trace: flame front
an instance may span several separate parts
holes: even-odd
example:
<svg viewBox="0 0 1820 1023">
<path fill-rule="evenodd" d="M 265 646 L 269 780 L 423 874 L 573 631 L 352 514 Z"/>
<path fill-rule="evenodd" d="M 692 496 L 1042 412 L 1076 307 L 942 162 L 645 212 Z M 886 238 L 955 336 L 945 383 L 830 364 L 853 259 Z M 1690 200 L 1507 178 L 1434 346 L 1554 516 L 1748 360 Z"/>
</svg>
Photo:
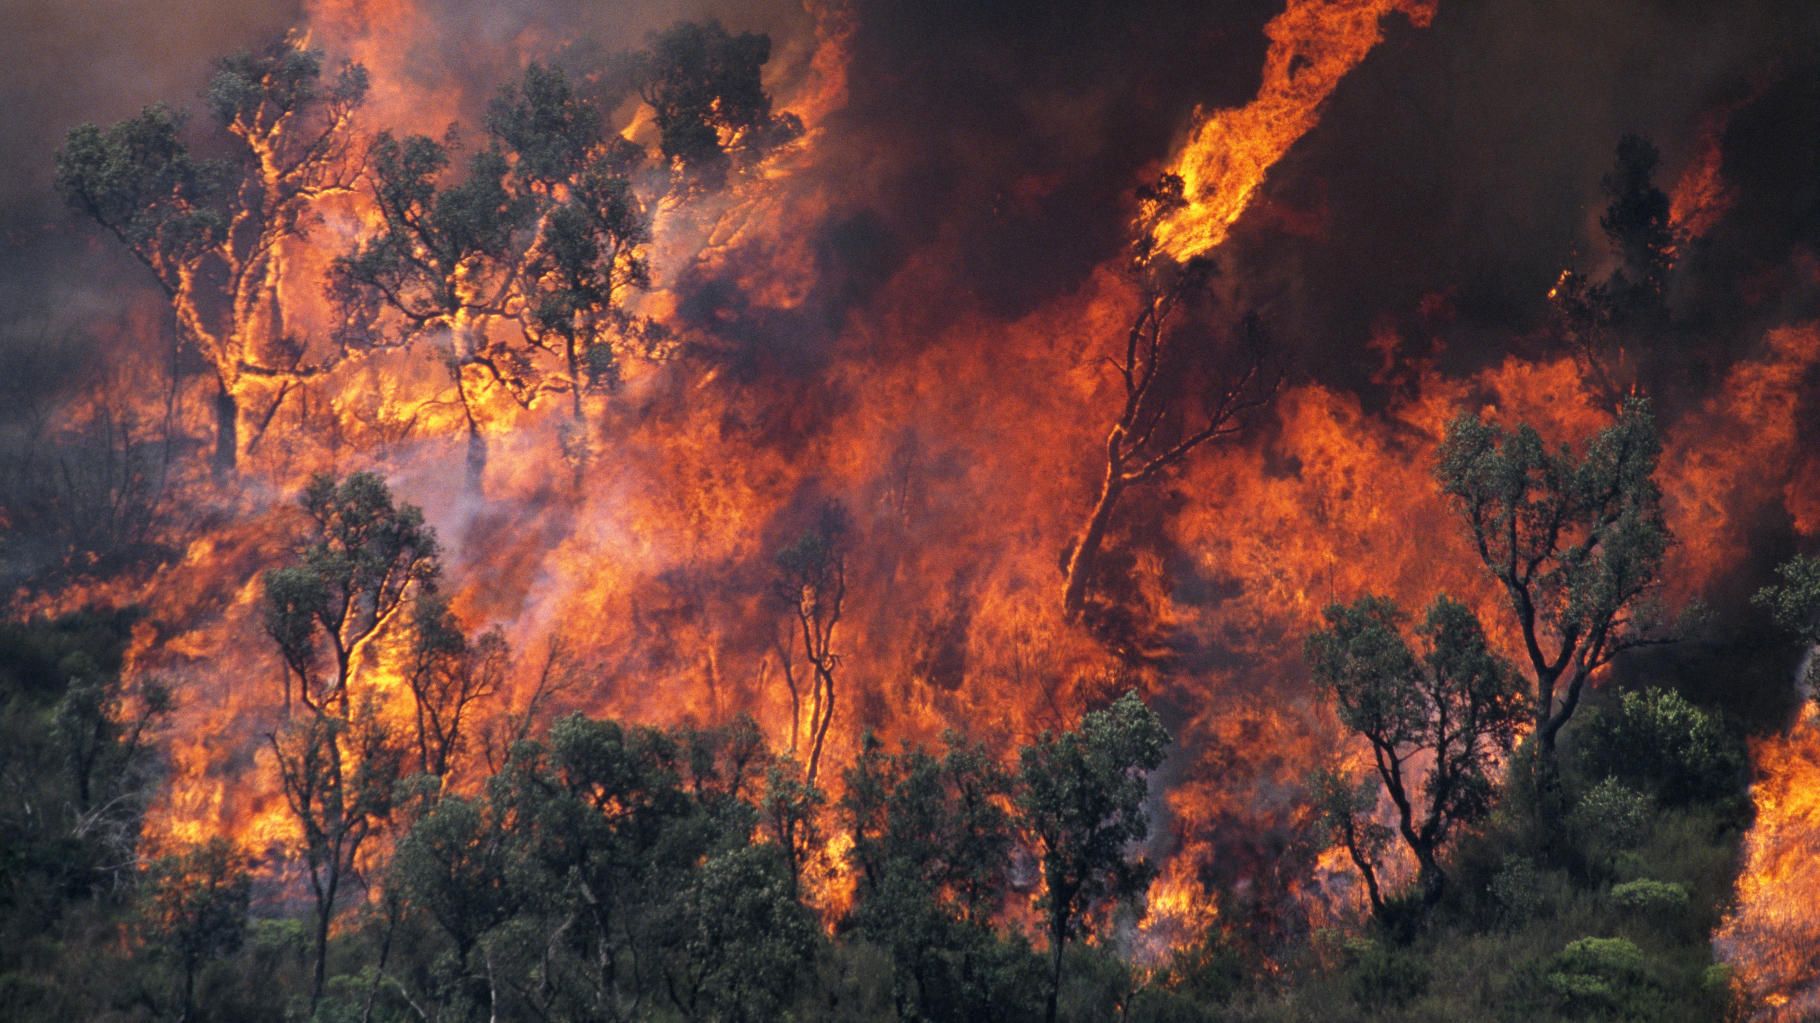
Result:
<svg viewBox="0 0 1820 1023">
<path fill-rule="evenodd" d="M 956 288 L 959 242 L 939 234 L 912 248 L 860 303 L 822 320 L 811 317 L 831 243 L 800 226 L 835 219 L 852 162 L 836 160 L 856 14 L 840 3 L 811 4 L 812 39 L 779 56 L 770 86 L 804 133 L 720 195 L 658 207 L 651 246 L 655 286 L 629 303 L 714 359 L 630 362 L 618 392 L 590 399 L 586 481 L 573 486 L 563 455 L 568 419 L 476 378 L 476 411 L 491 451 L 482 499 L 459 486 L 461 419 L 440 363 L 404 349 L 342 362 L 291 400 L 265 391 L 274 412 L 236 490 L 196 476 L 181 482 L 220 510 L 156 572 L 31 597 L 36 610 L 145 603 L 127 671 L 180 682 L 170 781 L 150 823 L 153 842 L 173 845 L 223 833 L 277 863 L 296 835 L 261 737 L 278 711 L 281 668 L 260 627 L 260 573 L 289 557 L 295 531 L 288 497 L 311 470 L 380 467 L 447 540 L 455 607 L 467 621 L 504 626 L 519 657 L 504 703 L 515 710 L 559 663 L 564 708 L 667 724 L 750 715 L 783 748 L 803 725 L 784 685 L 775 611 L 763 602 L 775 555 L 820 501 L 836 497 L 853 512 L 856 535 L 828 759 L 851 764 L 864 732 L 925 743 L 956 727 L 1004 755 L 1120 687 L 1135 685 L 1172 715 L 1177 742 L 1151 852 L 1164 861 L 1139 943 L 1174 948 L 1220 925 L 1214 889 L 1301 904 L 1312 920 L 1350 918 L 1361 903 L 1333 850 L 1293 862 L 1285 851 L 1308 828 L 1302 778 L 1346 745 L 1331 712 L 1313 693 L 1298 651 L 1325 605 L 1375 591 L 1413 607 L 1444 591 L 1474 607 L 1506 650 L 1517 653 L 1506 606 L 1435 487 L 1431 459 L 1447 422 L 1462 409 L 1535 424 L 1550 440 L 1581 442 L 1612 420 L 1609 397 L 1573 358 L 1510 353 L 1455 374 L 1398 353 L 1415 345 L 1390 326 L 1348 343 L 1384 363 L 1379 399 L 1308 379 L 1287 386 L 1240 440 L 1199 453 L 1158 493 L 1129 501 L 1115 530 L 1121 627 L 1095 632 L 1058 608 L 1058 559 L 1078 530 L 1119 386 L 1104 357 L 1142 301 L 1119 256 L 1091 269 L 1068 291 L 1007 315 Z M 1664 466 L 1676 597 L 1696 597 L 1746 556 L 1753 527 L 1770 513 L 1820 533 L 1820 464 L 1802 444 L 1802 393 L 1820 360 L 1820 328 L 1798 322 L 1768 330 L 1667 433 Z M 1345 76 L 1379 44 L 1391 14 L 1428 28 L 1435 0 L 1292 0 L 1268 25 L 1263 79 L 1253 102 L 1200 117 L 1169 164 L 1185 200 L 1155 226 L 1157 248 L 1182 263 L 1217 249 Z M 1792 1018 L 1820 1008 L 1812 893 L 1820 892 L 1820 723 L 1811 709 L 1792 733 L 1757 745 L 1759 818 L 1723 944 L 1752 996 Z M 435 134 L 485 101 L 392 43 L 437 31 L 411 0 L 319 0 L 309 5 L 313 41 L 373 69 L 372 123 Z M 324 203 L 309 239 L 286 241 L 277 295 L 291 331 L 325 337 L 335 314 L 317 286 L 332 260 L 379 223 L 370 198 L 349 194 Z M 1718 127 L 1712 126 L 1675 194 L 1673 220 L 1688 236 L 1704 234 L 1727 210 Z M 715 333 L 727 320 L 777 333 L 823 331 L 768 366 Z M 815 896 L 831 919 L 852 896 L 835 842 Z M 526 26 L 498 62 L 514 69 L 557 42 Z M 401 682 L 381 672 L 375 686 L 391 714 L 406 714 Z M 618 126 L 641 145 L 654 129 L 643 110 Z M 208 396 L 182 396 L 193 418 Z M 163 396 L 135 395 L 149 415 Z"/>
<path fill-rule="evenodd" d="M 1758 775 L 1752 793 L 1758 817 L 1745 845 L 1745 861 L 1738 885 L 1736 907 L 1714 942 L 1738 971 L 1737 981 L 1753 1019 L 1781 1021 L 1809 1020 L 1820 1011 L 1820 915 L 1815 914 L 1815 893 L 1820 891 L 1820 858 L 1813 852 L 1820 843 L 1820 710 L 1809 704 L 1789 734 L 1763 741 L 1752 751 Z"/>
</svg>

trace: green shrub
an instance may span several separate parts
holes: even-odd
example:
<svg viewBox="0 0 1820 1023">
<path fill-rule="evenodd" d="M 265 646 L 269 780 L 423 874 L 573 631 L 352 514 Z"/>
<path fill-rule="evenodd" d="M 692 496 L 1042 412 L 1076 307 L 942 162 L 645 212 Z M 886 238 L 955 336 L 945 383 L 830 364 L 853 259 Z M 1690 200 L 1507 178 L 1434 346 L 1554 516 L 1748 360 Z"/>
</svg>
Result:
<svg viewBox="0 0 1820 1023">
<path fill-rule="evenodd" d="M 1553 958 L 1546 980 L 1564 1012 L 1577 1015 L 1604 1015 L 1627 1019 L 1646 1019 L 1654 1017 L 1660 1001 L 1649 976 L 1644 954 L 1633 942 L 1623 938 L 1584 937 L 1571 942 Z"/>
<path fill-rule="evenodd" d="M 1597 861 L 1608 861 L 1618 853 L 1636 847 L 1649 836 L 1654 809 L 1650 797 L 1633 789 L 1614 778 L 1607 778 L 1585 791 L 1569 815 L 1570 827 L 1590 858 Z"/>
<path fill-rule="evenodd" d="M 1352 961 L 1349 971 L 1351 992 L 1354 1000 L 1362 1009 L 1375 1011 L 1401 1007 L 1426 993 L 1430 980 L 1428 964 L 1415 952 L 1364 939 L 1358 939 L 1347 943 L 1347 952 Z"/>
<path fill-rule="evenodd" d="M 1617 707 L 1594 717 L 1583 730 L 1580 752 L 1583 769 L 1593 778 L 1612 777 L 1654 794 L 1668 806 L 1721 798 L 1738 789 L 1744 766 L 1744 755 L 1739 743 L 1727 734 L 1716 717 L 1699 709 L 1677 693 L 1654 688 L 1625 694 Z"/>
<path fill-rule="evenodd" d="M 1491 895 L 1498 907 L 1499 921 L 1508 927 L 1520 926 L 1542 915 L 1550 903 L 1543 877 L 1532 860 L 1524 857 L 1508 856 L 1502 869 L 1492 878 L 1489 886 Z"/>
<path fill-rule="evenodd" d="M 1641 914 L 1663 914 L 1682 911 L 1688 908 L 1690 900 L 1687 887 L 1683 884 L 1664 882 L 1646 878 L 1623 883 L 1614 886 L 1609 892 L 1612 904 L 1621 910 Z"/>
</svg>

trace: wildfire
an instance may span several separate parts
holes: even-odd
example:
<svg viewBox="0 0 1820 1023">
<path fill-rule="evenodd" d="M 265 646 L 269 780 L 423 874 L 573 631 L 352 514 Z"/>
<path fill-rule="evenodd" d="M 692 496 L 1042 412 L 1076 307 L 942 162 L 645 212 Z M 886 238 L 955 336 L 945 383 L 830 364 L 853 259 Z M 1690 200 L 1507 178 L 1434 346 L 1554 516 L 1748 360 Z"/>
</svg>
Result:
<svg viewBox="0 0 1820 1023">
<path fill-rule="evenodd" d="M 1723 175 L 1725 134 L 1733 115 L 1762 91 L 1759 83 L 1742 97 L 1709 110 L 1700 120 L 1694 154 L 1684 168 L 1670 195 L 1670 222 L 1684 238 L 1697 239 L 1708 234 L 1735 202 L 1736 196 Z"/>
<path fill-rule="evenodd" d="M 1435 0 L 1290 0 L 1286 9 L 1264 28 L 1270 44 L 1258 95 L 1245 107 L 1215 111 L 1199 121 L 1169 169 L 1181 178 L 1186 205 L 1165 218 L 1154 231 L 1159 249 L 1183 261 L 1219 247 L 1271 170 L 1293 144 L 1317 124 L 1322 106 L 1343 78 L 1382 40 L 1382 20 L 1393 12 L 1403 14 L 1416 28 L 1428 27 L 1436 10 Z"/>
<path fill-rule="evenodd" d="M 1820 709 L 1809 702 L 1789 734 L 1761 741 L 1753 750 L 1758 779 L 1751 790 L 1758 818 L 1745 844 L 1744 863 L 1737 888 L 1737 906 L 1714 942 L 1737 971 L 1735 979 L 1755 1019 L 1782 1021 L 1810 1019 L 1820 1011 L 1820 916 L 1815 915 L 1816 896 L 1820 891 L 1820 858 L 1813 854 L 1820 841 Z"/>
<path fill-rule="evenodd" d="M 787 678 L 789 643 L 772 600 L 776 557 L 827 501 L 841 501 L 855 523 L 837 651 L 839 692 L 821 784 L 836 791 L 864 733 L 927 743 L 956 726 L 1002 755 L 1132 684 L 1170 710 L 1178 748 L 1158 819 L 1171 836 L 1137 941 L 1155 951 L 1193 941 L 1222 922 L 1211 885 L 1289 889 L 1323 920 L 1353 914 L 1362 900 L 1337 849 L 1280 867 L 1291 836 L 1306 832 L 1302 780 L 1341 746 L 1340 729 L 1313 699 L 1296 650 L 1326 604 L 1381 592 L 1413 609 L 1443 591 L 1478 610 L 1494 641 L 1517 653 L 1504 603 L 1435 488 L 1431 457 L 1448 421 L 1463 409 L 1534 424 L 1550 441 L 1579 443 L 1612 420 L 1608 400 L 1573 359 L 1509 356 L 1462 376 L 1404 356 L 1390 325 L 1354 341 L 1396 393 L 1381 403 L 1306 379 L 1284 388 L 1242 441 L 1202 453 L 1149 496 L 1129 500 L 1109 568 L 1130 617 L 1111 642 L 1057 609 L 1058 569 L 1107 435 L 1092 413 L 1119 398 L 1104 346 L 1127 330 L 1140 297 L 1116 260 L 1087 273 L 1077 288 L 1007 319 L 954 290 L 958 243 L 942 236 L 907 254 L 860 316 L 820 325 L 811 316 L 825 240 L 799 227 L 828 218 L 841 185 L 816 174 L 844 103 L 855 12 L 833 0 L 807 5 L 814 33 L 767 82 L 803 132 L 750 173 L 696 204 L 665 200 L 652 218 L 652 285 L 628 309 L 675 330 L 672 346 L 727 356 L 707 365 L 657 356 L 628 363 L 615 391 L 587 397 L 583 426 L 521 401 L 473 368 L 475 428 L 490 446 L 484 498 L 460 486 L 462 408 L 449 398 L 446 366 L 419 348 L 368 352 L 271 401 L 270 427 L 246 454 L 241 483 L 214 491 L 223 509 L 165 568 L 36 599 L 34 610 L 144 603 L 126 671 L 176 682 L 180 702 L 169 740 L 171 776 L 148 827 L 154 844 L 190 843 L 221 833 L 274 860 L 296 835 L 263 743 L 278 709 L 282 668 L 261 626 L 261 573 L 288 558 L 297 532 L 289 497 L 312 470 L 378 467 L 444 537 L 455 608 L 466 622 L 503 627 L 516 656 L 503 698 L 514 713 L 557 673 L 553 707 L 666 724 L 754 717 L 772 745 L 807 759 Z M 1667 435 L 1663 466 L 1679 596 L 1693 596 L 1745 556 L 1750 526 L 1766 511 L 1788 510 L 1805 533 L 1820 525 L 1820 467 L 1801 449 L 1801 389 L 1820 358 L 1820 327 L 1777 328 Z M 1270 43 L 1256 99 L 1200 118 L 1171 162 L 1186 201 L 1155 228 L 1158 247 L 1182 262 L 1216 249 L 1345 76 L 1380 43 L 1390 14 L 1427 28 L 1436 0 L 1292 0 L 1265 28 Z M 1723 938 L 1748 993 L 1792 1018 L 1820 1009 L 1812 894 L 1820 891 L 1820 720 L 1811 707 L 1791 734 L 1757 746 L 1759 824 L 1749 841 L 1738 909 Z M 311 40 L 372 67 L 371 123 L 437 134 L 482 102 L 393 48 L 395 40 L 434 30 L 411 0 L 316 0 Z M 299 334 L 325 337 L 335 315 L 316 286 L 335 259 L 382 224 L 370 198 L 350 193 L 323 204 L 309 237 L 286 241 L 275 299 Z M 746 364 L 706 327 L 690 287 L 705 278 L 738 292 L 751 322 L 827 333 L 791 373 Z M 1727 209 L 1719 126 L 1710 125 L 1674 196 L 1672 220 L 1686 235 L 1704 234 Z M 810 895 L 831 922 L 854 898 L 842 834 L 825 847 Z M 618 140 L 649 144 L 652 113 L 619 110 Z M 526 62 L 546 41 L 525 33 L 504 63 Z M 390 714 L 404 714 L 398 678 L 378 678 Z M 585 473 L 566 461 L 581 430 Z"/>
</svg>

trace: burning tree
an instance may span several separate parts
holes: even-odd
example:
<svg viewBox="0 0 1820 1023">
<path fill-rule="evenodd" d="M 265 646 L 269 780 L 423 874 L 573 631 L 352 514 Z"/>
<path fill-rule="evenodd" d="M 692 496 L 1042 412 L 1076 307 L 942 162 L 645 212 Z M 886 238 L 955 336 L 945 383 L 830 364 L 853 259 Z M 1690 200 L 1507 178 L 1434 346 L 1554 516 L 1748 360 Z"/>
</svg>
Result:
<svg viewBox="0 0 1820 1023">
<path fill-rule="evenodd" d="M 370 645 L 416 597 L 433 587 L 440 573 L 440 548 L 433 530 L 424 524 L 421 511 L 412 505 L 395 506 L 383 478 L 363 471 L 339 481 L 329 474 L 318 474 L 306 485 L 299 502 L 311 523 L 311 537 L 295 565 L 265 574 L 266 630 L 276 643 L 285 665 L 285 707 L 291 707 L 293 678 L 299 703 L 321 714 L 333 707 L 346 716 L 352 682 Z"/>
<path fill-rule="evenodd" d="M 336 261 L 332 277 L 348 340 L 367 346 L 425 341 L 439 348 L 466 432 L 468 485 L 479 490 L 486 467 L 485 402 L 495 388 L 525 409 L 556 393 L 569 398 L 568 452 L 580 466 L 586 455 L 584 397 L 618 385 L 622 352 L 630 345 L 648 351 L 665 336 L 661 328 L 624 308 L 626 293 L 649 287 L 650 211 L 633 184 L 649 154 L 608 128 L 607 117 L 618 98 L 582 96 L 560 69 L 532 64 L 520 84 L 504 87 L 488 111 L 486 146 L 472 156 L 462 181 L 444 184 L 459 138 L 379 136 L 371 153 L 371 179 L 381 230 Z M 661 127 L 663 159 L 698 190 L 724 183 L 728 166 L 755 158 L 789 135 L 793 117 L 773 114 L 758 73 L 770 54 L 766 36 L 730 36 L 717 25 L 684 25 L 654 38 L 652 51 L 637 61 L 643 91 Z"/>
<path fill-rule="evenodd" d="M 1181 263 L 1157 252 L 1151 232 L 1160 217 L 1182 204 L 1180 180 L 1166 177 L 1160 186 L 1142 192 L 1141 233 L 1133 269 L 1140 289 L 1140 307 L 1126 335 L 1122 353 L 1105 358 L 1119 376 L 1124 398 L 1106 438 L 1104 470 L 1086 523 L 1064 557 L 1064 613 L 1074 619 L 1084 611 L 1108 528 L 1121 498 L 1130 490 L 1162 478 L 1203 444 L 1239 433 L 1249 413 L 1264 406 L 1274 394 L 1281 378 L 1268 370 L 1265 340 L 1258 320 L 1248 316 L 1241 328 L 1235 352 L 1223 351 L 1216 335 L 1174 322 L 1191 299 L 1206 290 L 1214 265 L 1200 257 Z M 1193 399 L 1194 407 L 1185 409 L 1184 397 Z"/>
<path fill-rule="evenodd" d="M 424 774 L 445 778 L 464 747 L 469 716 L 477 703 L 501 691 L 507 678 L 511 651 L 503 631 L 495 626 L 471 641 L 457 616 L 450 610 L 446 596 L 436 592 L 417 601 L 413 615 L 412 639 L 406 683 L 413 697 L 418 767 Z"/>
<path fill-rule="evenodd" d="M 474 155 L 465 181 L 442 188 L 436 183 L 450 164 L 449 145 L 420 135 L 400 141 L 386 132 L 377 138 L 370 155 L 374 199 L 383 222 L 382 232 L 334 263 L 333 286 L 356 329 L 348 338 L 371 342 L 370 325 L 380 307 L 393 313 L 401 323 L 396 340 L 407 342 L 423 339 L 437 345 L 467 431 L 467 485 L 477 491 L 486 470 L 486 442 L 479 417 L 480 394 L 487 379 L 512 387 L 528 367 L 522 351 L 492 333 L 491 324 L 508 316 L 524 253 L 523 230 L 534 214 L 530 198 L 508 182 L 511 167 L 504 153 L 492 147 Z"/>
<path fill-rule="evenodd" d="M 441 349 L 467 433 L 469 486 L 478 489 L 487 457 L 481 412 L 485 389 L 498 385 L 526 408 L 548 393 L 568 393 L 575 444 L 581 445 L 585 394 L 613 387 L 619 378 L 617 345 L 651 329 L 622 309 L 625 290 L 650 285 L 644 246 L 649 240 L 649 216 L 630 179 L 644 154 L 623 137 L 607 134 L 601 106 L 577 94 L 562 71 L 532 64 L 521 85 L 503 88 L 488 113 L 488 147 L 472 156 L 464 182 L 441 186 L 456 140 L 380 137 L 374 148 L 372 179 L 383 231 L 335 263 L 335 289 L 350 317 L 351 336 L 374 342 L 373 319 L 383 309 L 397 320 L 395 341 L 429 340 Z M 540 352 L 559 357 L 555 367 L 542 364 Z"/>
<path fill-rule="evenodd" d="M 697 191 L 722 187 L 730 170 L 753 162 L 802 131 L 801 123 L 792 113 L 773 114 L 770 97 L 762 86 L 761 71 L 770 58 L 770 37 L 753 33 L 730 34 L 718 22 L 683 23 L 655 35 L 641 61 L 639 95 L 651 108 L 660 133 L 660 155 L 688 189 Z"/>
<path fill-rule="evenodd" d="M 1528 424 L 1509 431 L 1464 414 L 1449 424 L 1435 470 L 1445 495 L 1466 524 L 1482 562 L 1505 591 L 1528 660 L 1533 682 L 1533 735 L 1539 780 L 1552 776 L 1558 734 L 1574 715 L 1589 677 L 1624 651 L 1665 640 L 1654 633 L 1657 616 L 1649 598 L 1658 585 L 1664 553 L 1671 541 L 1654 478 L 1660 447 L 1648 400 L 1633 397 L 1624 404 L 1616 421 L 1593 438 L 1579 457 L 1566 445 L 1552 452 Z"/>
<path fill-rule="evenodd" d="M 284 666 L 286 721 L 266 736 L 278 769 L 283 794 L 303 833 L 304 855 L 315 905 L 313 1004 L 323 993 L 329 927 L 345 881 L 355 873 L 361 848 L 392 814 L 394 789 L 403 774 L 406 751 L 382 719 L 374 692 L 351 698 L 360 673 L 371 666 L 371 648 L 408 606 L 433 587 L 440 571 L 438 541 L 413 505 L 395 506 L 385 482 L 372 473 L 356 473 L 341 481 L 322 473 L 308 483 L 299 502 L 311 522 L 311 537 L 294 566 L 268 572 L 264 579 L 267 632 L 277 644 Z"/>
<path fill-rule="evenodd" d="M 323 196 L 350 191 L 358 168 L 351 122 L 367 91 L 366 70 L 350 63 L 325 81 L 322 55 L 289 38 L 258 51 L 222 59 L 208 91 L 208 110 L 234 155 L 220 161 L 197 156 L 183 137 L 186 116 L 160 104 L 106 129 L 88 123 L 73 129 L 57 159 L 57 186 L 71 206 L 109 231 L 149 270 L 165 294 L 177 324 L 176 346 L 201 356 L 215 377 L 216 469 L 231 472 L 244 448 L 255 445 L 290 389 L 324 367 L 304 365 L 306 347 L 288 333 L 280 290 L 285 271 L 285 245 L 307 234 L 314 206 Z M 277 385 L 248 439 L 241 438 L 241 417 L 258 384 Z"/>
<path fill-rule="evenodd" d="M 570 395 L 572 428 L 579 432 L 585 426 L 583 397 L 591 391 L 613 388 L 620 380 L 616 340 L 636 337 L 653 327 L 631 316 L 621 305 L 626 290 L 650 287 L 650 273 L 645 248 L 651 237 L 649 212 L 631 184 L 631 176 L 645 155 L 621 136 L 604 137 L 604 120 L 595 107 L 574 95 L 561 71 L 530 66 L 521 89 L 507 88 L 494 103 L 489 119 L 490 129 L 517 154 L 518 171 L 533 192 L 550 200 L 538 240 L 527 258 L 524 326 L 528 340 L 562 359 L 562 368 L 547 384 Z"/>
<path fill-rule="evenodd" d="M 1583 366 L 1614 398 L 1624 390 L 1625 381 L 1612 363 L 1623 338 L 1664 330 L 1668 320 L 1666 294 L 1684 236 L 1672 223 L 1670 198 L 1652 180 L 1660 158 L 1656 146 L 1638 135 L 1624 135 L 1617 146 L 1615 167 L 1600 182 L 1609 204 L 1599 219 L 1616 265 L 1603 281 L 1594 281 L 1574 269 L 1565 270 L 1549 295 L 1555 306 L 1561 332 Z"/>
<path fill-rule="evenodd" d="M 1378 779 L 1395 808 L 1397 832 L 1419 864 L 1418 887 L 1425 907 L 1439 901 L 1446 879 L 1438 853 L 1458 829 L 1482 819 L 1491 808 L 1497 755 L 1510 750 L 1525 710 L 1522 686 L 1512 666 L 1490 650 L 1478 619 L 1468 608 L 1442 595 L 1430 607 L 1419 631 L 1426 647 L 1418 656 L 1400 632 L 1406 616 L 1390 599 L 1367 595 L 1351 605 L 1332 605 L 1324 611 L 1328 626 L 1307 638 L 1306 650 L 1316 681 L 1335 697 L 1341 722 L 1369 742 Z M 1374 911 L 1383 916 L 1388 912 L 1379 882 L 1374 825 L 1369 821 L 1378 799 L 1358 799 L 1357 788 L 1342 779 L 1326 785 L 1322 808 L 1364 878 Z"/>
<path fill-rule="evenodd" d="M 844 505 L 831 501 L 822 508 L 815 525 L 776 555 L 778 576 L 774 584 L 775 596 L 788 610 L 784 636 L 779 641 L 779 656 L 792 702 L 791 751 L 794 755 L 799 745 L 799 727 L 806 732 L 810 747 L 806 771 L 806 784 L 813 788 L 820 763 L 824 741 L 834 713 L 836 673 L 842 656 L 834 649 L 834 637 L 844 612 L 847 593 L 846 561 L 851 523 Z M 808 718 L 803 728 L 801 679 L 795 656 L 799 651 L 806 667 L 809 690 Z"/>
</svg>

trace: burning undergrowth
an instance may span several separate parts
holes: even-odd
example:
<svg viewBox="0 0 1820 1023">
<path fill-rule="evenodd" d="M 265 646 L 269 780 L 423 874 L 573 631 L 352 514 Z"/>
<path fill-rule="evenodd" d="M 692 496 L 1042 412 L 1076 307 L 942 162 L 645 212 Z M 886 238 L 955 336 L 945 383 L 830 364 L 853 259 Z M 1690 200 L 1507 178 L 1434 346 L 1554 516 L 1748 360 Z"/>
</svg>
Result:
<svg viewBox="0 0 1820 1023">
<path fill-rule="evenodd" d="M 152 841 L 175 844 L 226 834 L 277 872 L 298 838 L 264 738 L 279 715 L 285 671 L 263 620 L 263 574 L 295 553 L 297 492 L 312 472 L 375 469 L 425 514 L 445 545 L 443 586 L 459 619 L 511 644 L 502 705 L 714 726 L 751 714 L 771 745 L 832 764 L 853 763 L 867 734 L 930 744 L 955 727 L 1001 756 L 1134 688 L 1162 713 L 1177 740 L 1154 793 L 1159 881 L 1144 934 L 1177 946 L 1226 917 L 1298 934 L 1361 910 L 1363 897 L 1314 832 L 1306 779 L 1345 747 L 1300 653 L 1324 606 L 1378 592 L 1414 608 L 1445 591 L 1477 611 L 1502 650 L 1520 649 L 1497 588 L 1435 483 L 1433 454 L 1460 411 L 1534 425 L 1550 442 L 1585 445 L 1638 389 L 1658 399 L 1671 602 L 1683 605 L 1760 568 L 1763 533 L 1790 544 L 1814 530 L 1820 474 L 1804 450 L 1817 360 L 1812 208 L 1789 209 L 1786 157 L 1762 134 L 1804 109 L 1797 54 L 1752 70 L 1774 16 L 1746 10 L 1696 65 L 1697 90 L 1649 77 L 1638 100 L 1666 157 L 1638 142 L 1610 169 L 1623 103 L 1504 119 L 1567 154 L 1504 161 L 1440 82 L 1459 74 L 1465 98 L 1506 87 L 1526 56 L 1477 14 L 1430 3 L 1240 4 L 1216 20 L 1199 4 L 1165 4 L 1142 19 L 1023 6 L 828 3 L 801 7 L 636 5 L 618 21 L 558 4 L 511 14 L 472 4 L 316 3 L 279 52 L 365 66 L 344 149 L 331 148 L 288 228 L 228 260 L 253 278 L 238 313 L 195 302 L 170 366 L 160 356 L 174 335 L 143 312 L 93 329 L 147 387 L 86 386 L 35 429 L 99 438 L 97 489 L 153 525 L 122 555 L 35 578 L 17 599 L 22 611 L 143 604 L 127 672 L 175 686 L 168 791 L 150 815 Z M 553 244 L 509 258 L 479 244 L 431 285 L 411 281 L 416 253 L 461 240 L 445 231 L 389 265 L 387 247 L 431 218 L 411 188 L 515 187 L 547 212 L 583 193 L 583 177 L 531 178 L 526 148 L 492 171 L 468 160 L 504 138 L 500 84 L 526 100 L 555 73 L 598 124 L 597 150 L 613 150 L 625 221 L 586 228 L 625 250 L 603 281 L 572 282 L 552 314 Z M 1759 812 L 1728 944 L 1757 999 L 1812 999 L 1813 964 L 1753 953 L 1811 841 L 1798 801 L 1815 783 L 1805 724 L 1759 745 Z M 1660 177 L 1656 243 L 1596 222 Z M 746 89 L 701 96 L 674 70 L 706 50 Z M 448 142 L 429 174 L 408 179 L 409 142 L 387 157 L 380 131 Z M 636 50 L 599 43 L 663 30 L 679 13 L 723 18 Z M 1665 35 L 1692 30 L 1639 4 L 1613 9 L 1606 32 L 1647 21 Z M 1615 92 L 1595 47 L 1562 85 Z M 843 899 L 838 875 L 818 897 L 831 914 Z M 375 688 L 398 697 L 402 678 L 382 669 Z M 174 293 L 194 278 L 154 266 Z"/>
</svg>

